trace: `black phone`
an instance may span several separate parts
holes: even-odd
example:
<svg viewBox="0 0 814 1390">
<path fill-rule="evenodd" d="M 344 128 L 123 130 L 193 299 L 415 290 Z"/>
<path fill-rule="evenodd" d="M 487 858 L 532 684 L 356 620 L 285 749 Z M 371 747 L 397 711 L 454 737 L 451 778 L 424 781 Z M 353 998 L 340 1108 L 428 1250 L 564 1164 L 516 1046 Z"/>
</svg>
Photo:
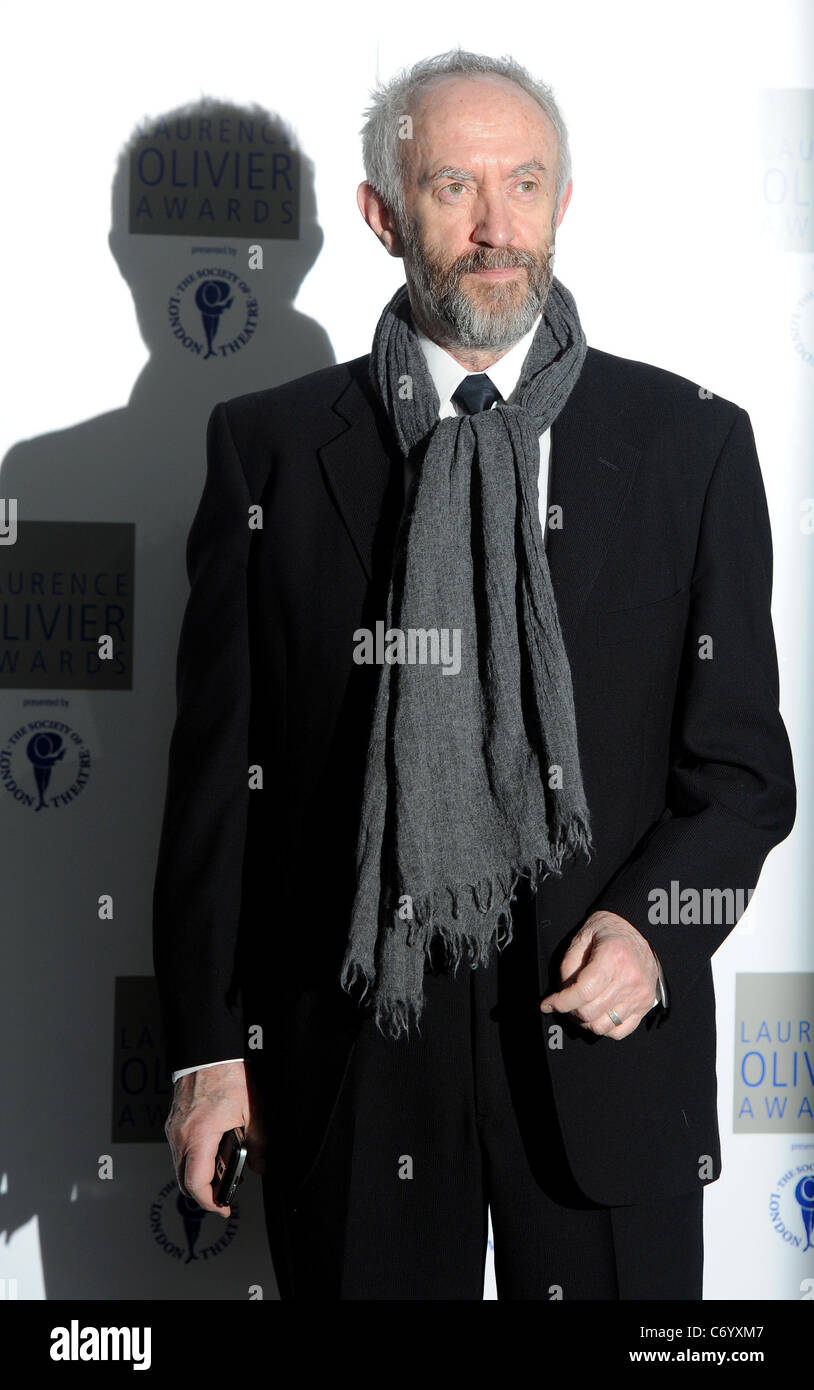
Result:
<svg viewBox="0 0 814 1390">
<path fill-rule="evenodd" d="M 217 1206 L 230 1206 L 233 1200 L 242 1177 L 247 1154 L 245 1134 L 242 1127 L 237 1127 L 223 1134 L 216 1158 L 214 1175 L 212 1180 L 213 1200 Z"/>
</svg>

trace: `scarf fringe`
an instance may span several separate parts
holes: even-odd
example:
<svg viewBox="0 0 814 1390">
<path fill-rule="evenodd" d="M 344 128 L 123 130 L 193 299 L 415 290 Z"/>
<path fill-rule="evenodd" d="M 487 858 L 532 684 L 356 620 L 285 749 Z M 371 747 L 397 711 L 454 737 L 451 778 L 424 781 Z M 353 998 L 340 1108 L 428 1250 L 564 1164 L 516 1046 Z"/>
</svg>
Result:
<svg viewBox="0 0 814 1390">
<path fill-rule="evenodd" d="M 591 842 L 587 819 L 575 815 L 549 850 L 547 858 L 538 857 L 531 863 L 514 863 L 507 873 L 498 871 L 474 883 L 446 888 L 452 900 L 452 922 L 438 920 L 438 895 L 432 891 L 412 899 L 412 915 L 406 937 L 407 947 L 422 951 L 425 962 L 431 962 L 433 949 L 438 942 L 443 942 L 449 969 L 454 976 L 463 963 L 472 969 L 488 966 L 494 949 L 501 952 L 513 939 L 512 905 L 521 880 L 528 880 L 532 895 L 549 875 L 561 876 L 565 860 L 582 852 L 589 863 Z M 376 996 L 374 1019 L 380 1034 L 396 1039 L 408 1033 L 413 1022 L 419 1034 L 423 999 L 416 1000 L 379 992 Z M 376 985 L 376 970 L 368 969 L 360 960 L 347 960 L 339 980 L 349 994 L 357 983 L 363 982 L 360 1004 Z M 460 918 L 461 896 L 470 893 L 475 909 L 488 919 L 483 934 L 457 930 L 453 923 Z M 388 929 L 392 932 L 404 926 L 404 921 L 395 914 Z"/>
</svg>

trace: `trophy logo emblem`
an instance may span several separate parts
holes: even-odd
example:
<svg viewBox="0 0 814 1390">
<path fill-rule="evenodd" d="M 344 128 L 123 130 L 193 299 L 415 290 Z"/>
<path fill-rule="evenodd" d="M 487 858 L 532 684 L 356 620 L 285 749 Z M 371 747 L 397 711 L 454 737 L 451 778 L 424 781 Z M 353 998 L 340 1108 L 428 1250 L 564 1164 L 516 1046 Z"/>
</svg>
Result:
<svg viewBox="0 0 814 1390">
<path fill-rule="evenodd" d="M 204 361 L 215 355 L 212 346 L 216 337 L 222 314 L 233 305 L 233 298 L 227 284 L 222 281 L 204 280 L 198 287 L 195 294 L 195 303 L 200 312 L 207 345 L 207 351 Z"/>
<path fill-rule="evenodd" d="M 171 333 L 183 349 L 203 362 L 228 360 L 250 343 L 258 327 L 259 304 L 251 286 L 239 273 L 224 266 L 196 266 L 175 285 L 168 300 L 168 316 Z"/>
</svg>

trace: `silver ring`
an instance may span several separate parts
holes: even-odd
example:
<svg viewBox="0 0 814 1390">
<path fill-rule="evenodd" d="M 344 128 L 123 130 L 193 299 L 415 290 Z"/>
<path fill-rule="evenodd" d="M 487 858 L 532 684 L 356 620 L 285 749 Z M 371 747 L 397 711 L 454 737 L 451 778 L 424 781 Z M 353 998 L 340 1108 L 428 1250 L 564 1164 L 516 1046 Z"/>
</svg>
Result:
<svg viewBox="0 0 814 1390">
<path fill-rule="evenodd" d="M 615 1010 L 611 1009 L 609 1012 L 609 1016 L 611 1020 L 615 1026 L 620 1026 L 622 1022 Z"/>
</svg>

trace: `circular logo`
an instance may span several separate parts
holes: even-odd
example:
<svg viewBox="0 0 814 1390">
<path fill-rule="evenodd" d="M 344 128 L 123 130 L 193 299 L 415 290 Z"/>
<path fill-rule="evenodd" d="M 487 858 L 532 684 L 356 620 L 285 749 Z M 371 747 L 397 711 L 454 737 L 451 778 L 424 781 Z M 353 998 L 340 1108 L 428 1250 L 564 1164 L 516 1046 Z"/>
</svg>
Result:
<svg viewBox="0 0 814 1390">
<path fill-rule="evenodd" d="M 795 350 L 806 364 L 810 365 L 814 364 L 814 290 L 810 290 L 798 300 L 796 309 L 791 318 L 791 337 Z"/>
<path fill-rule="evenodd" d="M 181 1194 L 174 1179 L 162 1186 L 150 1209 L 150 1227 L 154 1240 L 168 1256 L 184 1264 L 197 1260 L 209 1261 L 224 1251 L 232 1242 L 238 1229 L 239 1207 L 237 1203 L 231 1204 L 229 1217 L 224 1227 L 223 1218 L 207 1212 L 193 1199 Z"/>
<path fill-rule="evenodd" d="M 197 268 L 182 279 L 171 294 L 168 305 L 169 324 L 172 334 L 183 348 L 203 361 L 216 360 L 231 357 L 249 343 L 257 329 L 258 317 L 258 302 L 247 282 L 233 271 L 221 266 Z"/>
<path fill-rule="evenodd" d="M 60 809 L 72 803 L 84 789 L 90 776 L 91 755 L 80 734 L 62 721 L 51 719 L 37 719 L 21 726 L 12 733 L 0 751 L 0 785 L 21 805 L 38 812 L 44 809 Z"/>
<path fill-rule="evenodd" d="M 788 1247 L 804 1252 L 814 1248 L 814 1163 L 805 1163 L 796 1165 L 783 1174 L 776 1184 L 769 1201 L 769 1213 L 774 1229 Z"/>
</svg>

